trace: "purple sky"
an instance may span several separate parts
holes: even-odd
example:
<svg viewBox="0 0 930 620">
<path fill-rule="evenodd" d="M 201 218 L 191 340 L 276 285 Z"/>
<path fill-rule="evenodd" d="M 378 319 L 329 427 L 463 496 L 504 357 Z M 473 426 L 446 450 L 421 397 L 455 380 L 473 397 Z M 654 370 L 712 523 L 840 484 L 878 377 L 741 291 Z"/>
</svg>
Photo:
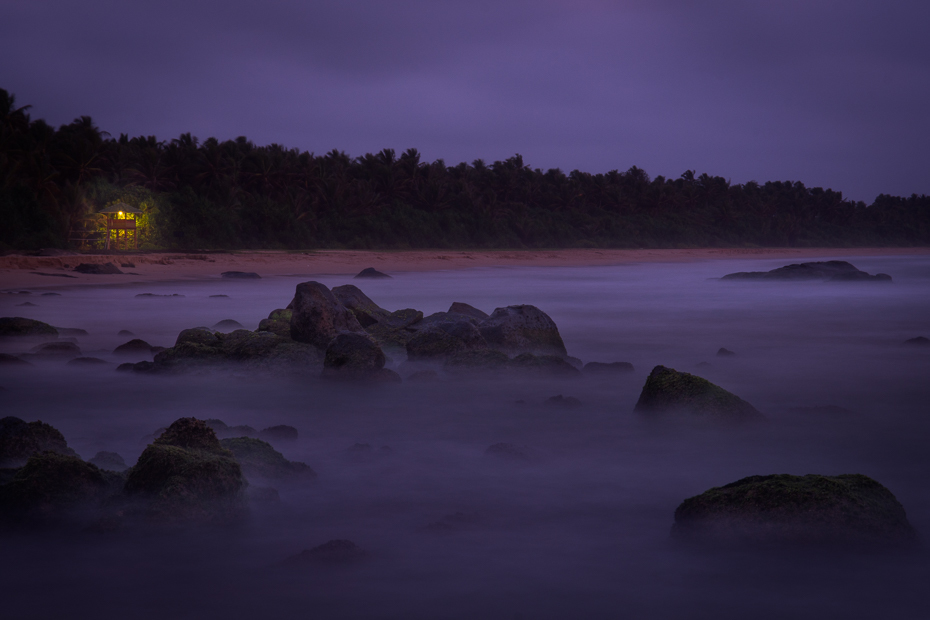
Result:
<svg viewBox="0 0 930 620">
<path fill-rule="evenodd" d="M 930 1 L 669 0 L 486 1 L 400 0 L 267 1 L 5 0 L 0 7 L 0 87 L 16 94 L 18 104 L 33 104 L 32 115 L 57 125 L 86 114 L 110 134 L 153 135 L 166 140 L 188 131 L 201 138 L 246 136 L 260 145 L 275 142 L 320 154 L 335 148 L 355 156 L 388 148 L 418 148 L 426 161 L 442 158 L 449 164 L 481 158 L 489 162 L 520 153 L 531 167 L 600 172 L 637 165 L 653 176 L 677 177 L 688 168 L 728 178 L 734 182 L 788 180 L 840 190 L 848 197 L 871 202 L 877 194 L 930 193 Z"/>
</svg>

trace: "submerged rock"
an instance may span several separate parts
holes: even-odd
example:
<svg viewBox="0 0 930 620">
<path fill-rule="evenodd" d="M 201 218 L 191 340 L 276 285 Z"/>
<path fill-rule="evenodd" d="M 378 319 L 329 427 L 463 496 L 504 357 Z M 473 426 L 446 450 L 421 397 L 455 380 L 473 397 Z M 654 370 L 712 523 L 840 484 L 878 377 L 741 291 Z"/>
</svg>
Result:
<svg viewBox="0 0 930 620">
<path fill-rule="evenodd" d="M 268 443 L 259 439 L 242 437 L 221 440 L 221 445 L 232 452 L 246 476 L 254 476 L 271 479 L 284 479 L 300 477 L 315 478 L 316 474 L 309 466 L 301 462 L 293 462 L 286 459 Z"/>
<path fill-rule="evenodd" d="M 364 269 L 353 278 L 360 279 L 390 279 L 393 277 L 380 271 L 370 267 Z"/>
<path fill-rule="evenodd" d="M 0 419 L 0 468 L 7 468 L 20 467 L 32 456 L 47 451 L 55 452 L 67 456 L 78 456 L 75 452 L 69 447 L 63 435 L 56 429 L 50 425 L 39 421 L 27 422 L 17 417 L 9 416 Z"/>
<path fill-rule="evenodd" d="M 245 327 L 237 321 L 230 319 L 224 319 L 213 325 L 212 329 L 219 331 L 230 331 L 238 329 L 242 329 Z"/>
<path fill-rule="evenodd" d="M 22 367 L 33 366 L 28 362 L 18 357 L 13 355 L 4 353 L 0 353 L 0 366 L 18 366 Z"/>
<path fill-rule="evenodd" d="M 732 351 L 722 347 L 720 348 L 719 348 L 716 354 L 719 357 L 723 357 L 736 356 L 735 352 Z"/>
<path fill-rule="evenodd" d="M 81 351 L 76 343 L 69 341 L 54 341 L 39 345 L 31 350 L 32 354 L 41 357 L 70 359 L 81 356 Z"/>
<path fill-rule="evenodd" d="M 31 319 L 20 317 L 0 317 L 0 338 L 30 337 L 37 338 L 57 338 L 59 334 L 58 330 L 54 327 L 46 323 Z"/>
<path fill-rule="evenodd" d="M 888 282 L 892 280 L 891 276 L 882 273 L 871 275 L 856 268 L 847 261 L 835 261 L 811 262 L 792 264 L 765 272 L 740 272 L 728 274 L 721 278 L 725 280 L 737 280 L 741 279 L 758 280 L 811 280 L 834 281 L 865 281 Z"/>
<path fill-rule="evenodd" d="M 917 337 L 906 340 L 903 344 L 909 346 L 926 347 L 930 346 L 930 339 L 922 336 Z"/>
<path fill-rule="evenodd" d="M 893 547 L 912 546 L 917 543 L 917 534 L 907 520 L 905 510 L 889 490 L 871 478 L 857 474 L 832 476 L 812 475 L 799 476 L 783 474 L 748 477 L 727 485 L 710 489 L 702 494 L 685 500 L 676 510 L 672 534 L 677 538 L 721 543 L 804 544 L 852 545 L 863 544 Z"/>
<path fill-rule="evenodd" d="M 363 329 L 353 313 L 340 303 L 329 289 L 321 283 L 311 281 L 297 285 L 294 299 L 290 326 L 292 340 L 310 344 L 324 351 L 339 332 L 365 333 Z"/>
<path fill-rule="evenodd" d="M 237 520 L 243 516 L 245 508 L 244 492 L 246 485 L 241 468 L 231 452 L 221 445 L 214 432 L 204 421 L 193 418 L 178 419 L 154 441 L 146 447 L 135 466 L 130 469 L 124 489 L 125 497 L 138 503 L 137 510 L 147 517 L 166 522 L 225 522 Z"/>
<path fill-rule="evenodd" d="M 562 357 L 555 355 L 535 355 L 528 353 L 518 355 L 508 362 L 508 367 L 517 372 L 539 375 L 545 377 L 574 378 L 580 376 L 580 371 Z"/>
<path fill-rule="evenodd" d="M 490 317 L 481 322 L 480 331 L 490 348 L 497 349 L 509 354 L 527 353 L 565 357 L 567 352 L 555 322 L 546 314 L 533 305 L 516 305 L 496 309 Z"/>
<path fill-rule="evenodd" d="M 646 381 L 634 411 L 651 414 L 675 411 L 681 411 L 723 421 L 743 421 L 760 420 L 764 418 L 752 405 L 733 394 L 700 377 L 659 365 L 653 369 Z"/>
<path fill-rule="evenodd" d="M 115 348 L 113 354 L 125 356 L 128 355 L 151 354 L 153 349 L 152 345 L 141 339 L 135 338 Z"/>
<path fill-rule="evenodd" d="M 296 567 L 317 564 L 352 564 L 365 560 L 368 554 L 352 541 L 341 539 L 335 539 L 286 559 L 283 564 L 287 566 Z"/>
<path fill-rule="evenodd" d="M 254 272 L 231 271 L 227 271 L 220 274 L 222 278 L 227 279 L 261 279 L 260 275 Z"/>
</svg>

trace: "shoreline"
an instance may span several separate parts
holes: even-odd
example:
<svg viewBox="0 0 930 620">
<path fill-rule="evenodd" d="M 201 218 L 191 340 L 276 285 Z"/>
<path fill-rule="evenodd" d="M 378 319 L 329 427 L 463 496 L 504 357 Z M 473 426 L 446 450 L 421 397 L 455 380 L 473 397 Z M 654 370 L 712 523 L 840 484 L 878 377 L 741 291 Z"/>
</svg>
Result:
<svg viewBox="0 0 930 620">
<path fill-rule="evenodd" d="M 715 248 L 693 249 L 617 249 L 501 250 L 408 250 L 386 251 L 352 250 L 323 250 L 302 252 L 280 251 L 246 251 L 203 254 L 177 253 L 95 254 L 64 254 L 56 256 L 32 256 L 13 254 L 0 257 L 0 290 L 134 284 L 173 281 L 218 279 L 223 271 L 255 272 L 262 276 L 308 275 L 354 275 L 368 266 L 389 273 L 432 271 L 498 267 L 573 267 L 742 259 L 757 260 L 783 259 L 789 262 L 863 256 L 930 256 L 930 247 L 910 248 Z M 111 262 L 127 273 L 120 275 L 97 275 L 76 273 L 72 269 L 81 262 L 101 264 Z"/>
</svg>

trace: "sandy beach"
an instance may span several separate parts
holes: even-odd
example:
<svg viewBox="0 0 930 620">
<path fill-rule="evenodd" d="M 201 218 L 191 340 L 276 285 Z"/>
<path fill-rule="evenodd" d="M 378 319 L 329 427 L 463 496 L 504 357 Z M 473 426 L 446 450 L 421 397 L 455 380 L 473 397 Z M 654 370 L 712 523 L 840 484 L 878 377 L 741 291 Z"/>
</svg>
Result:
<svg viewBox="0 0 930 620">
<path fill-rule="evenodd" d="M 528 266 L 549 267 L 613 265 L 646 262 L 686 262 L 727 259 L 783 259 L 788 262 L 862 256 L 930 255 L 930 247 L 912 248 L 794 248 L 648 249 L 621 250 L 597 249 L 468 251 L 431 250 L 395 251 L 329 250 L 301 252 L 267 251 L 249 251 L 222 253 L 181 253 L 63 254 L 52 256 L 34 256 L 15 254 L 0 257 L 0 290 L 14 289 L 208 279 L 217 278 L 225 271 L 255 272 L 262 276 L 303 275 L 333 275 L 354 274 L 369 266 L 388 273 L 399 272 L 451 270 L 477 268 Z M 116 264 L 125 273 L 121 275 L 92 275 L 73 272 L 79 263 L 108 263 Z"/>
</svg>

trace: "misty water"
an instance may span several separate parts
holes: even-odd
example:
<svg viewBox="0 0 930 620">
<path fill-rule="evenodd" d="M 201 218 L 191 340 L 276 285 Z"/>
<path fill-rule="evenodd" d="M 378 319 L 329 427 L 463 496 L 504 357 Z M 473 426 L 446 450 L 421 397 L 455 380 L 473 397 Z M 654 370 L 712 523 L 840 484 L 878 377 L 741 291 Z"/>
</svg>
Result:
<svg viewBox="0 0 930 620">
<path fill-rule="evenodd" d="M 631 361 L 636 372 L 609 377 L 543 380 L 484 377 L 370 386 L 326 383 L 313 376 L 252 374 L 235 369 L 183 376 L 146 376 L 39 361 L 29 370 L 0 369 L 2 414 L 52 423 L 84 459 L 109 449 L 133 464 L 154 431 L 180 417 L 218 418 L 230 425 L 293 425 L 301 435 L 296 442 L 275 444 L 287 458 L 308 463 L 319 475 L 313 482 L 273 483 L 281 503 L 256 506 L 242 527 L 86 534 L 20 534 L 0 538 L 3 617 L 348 618 L 930 618 L 930 558 L 925 550 L 906 553 L 835 552 L 794 549 L 759 551 L 680 547 L 669 538 L 674 510 L 683 499 L 752 474 L 866 473 L 892 490 L 925 540 L 930 536 L 930 371 L 930 349 L 902 346 L 905 339 L 930 335 L 930 259 L 853 257 L 856 268 L 892 274 L 895 283 L 723 282 L 712 279 L 733 271 L 773 269 L 788 261 L 738 260 L 575 268 L 507 268 L 396 274 L 393 280 L 367 281 L 311 273 L 249 281 L 186 281 L 146 285 L 32 289 L 32 295 L 0 295 L 0 316 L 23 316 L 90 332 L 77 340 L 84 354 L 119 362 L 110 352 L 129 338 L 116 336 L 124 328 L 155 345 L 170 346 L 181 329 L 235 319 L 251 330 L 272 310 L 287 305 L 298 282 L 317 279 L 330 287 L 353 282 L 383 308 L 443 311 L 458 300 L 485 310 L 520 303 L 536 305 L 555 319 L 570 354 L 584 361 Z M 752 403 L 769 421 L 757 427 L 737 429 L 654 423 L 632 412 L 647 374 L 657 363 L 703 376 Z M 369 552 L 366 561 L 346 566 L 281 567 L 283 559 L 333 539 L 350 539 Z M 528 461 L 509 461 L 484 454 L 497 442 L 517 443 L 533 457 Z M 578 398 L 582 406 L 564 409 L 543 401 L 558 394 Z M 370 455 L 347 451 L 356 442 L 373 446 Z M 848 411 L 798 411 L 830 404 Z M 402 356 L 388 353 L 403 376 Z M 737 355 L 716 357 L 721 346 Z M 183 296 L 135 297 L 140 293 Z"/>
</svg>

